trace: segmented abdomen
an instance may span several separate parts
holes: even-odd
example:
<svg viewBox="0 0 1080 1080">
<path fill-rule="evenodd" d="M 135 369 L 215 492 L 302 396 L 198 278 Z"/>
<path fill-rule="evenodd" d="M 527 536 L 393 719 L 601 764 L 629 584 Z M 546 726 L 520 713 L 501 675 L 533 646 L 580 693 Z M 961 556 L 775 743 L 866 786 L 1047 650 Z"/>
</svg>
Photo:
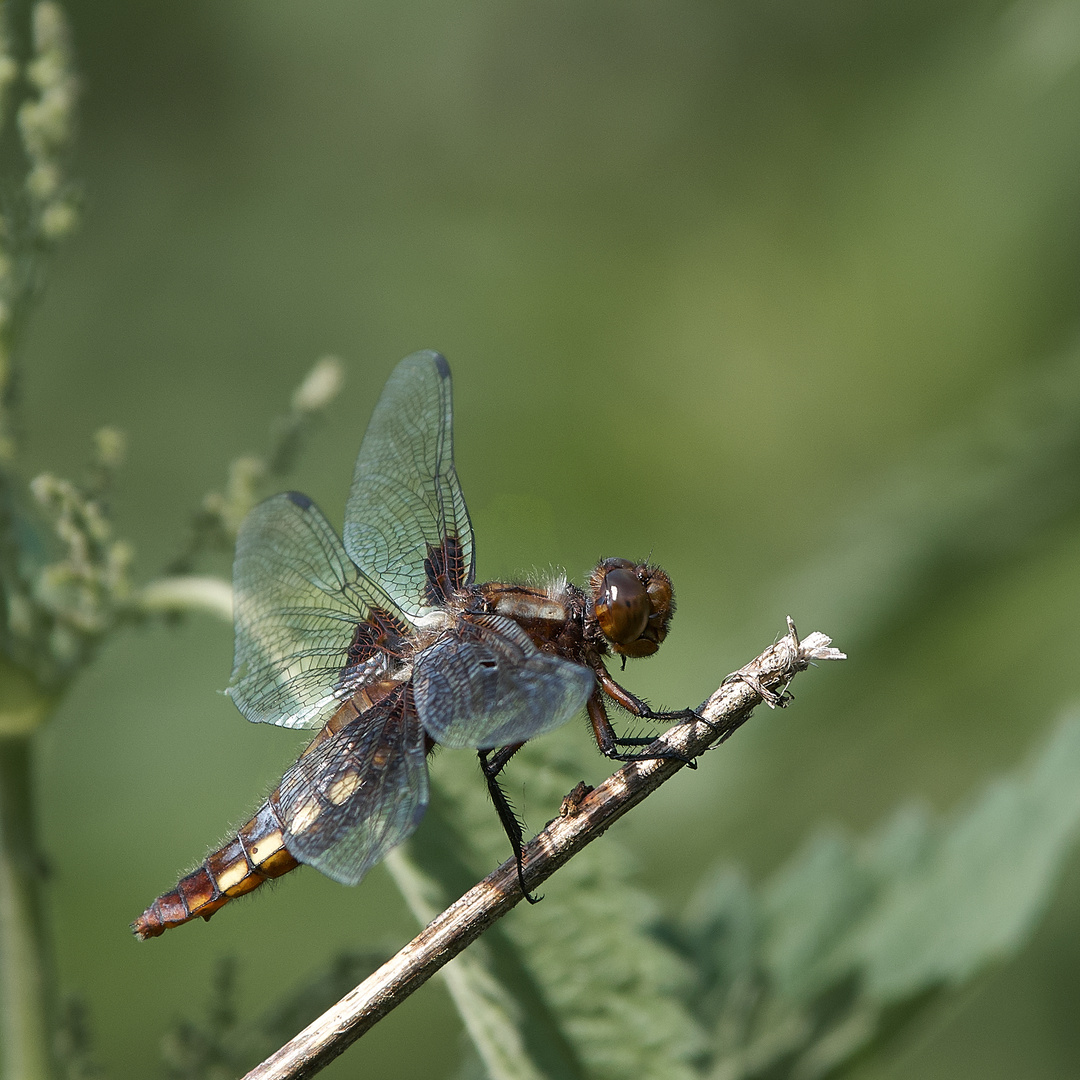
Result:
<svg viewBox="0 0 1080 1080">
<path fill-rule="evenodd" d="M 207 857 L 201 866 L 180 880 L 174 890 L 159 897 L 132 925 L 136 937 L 145 940 L 198 917 L 206 919 L 231 899 L 251 891 L 267 880 L 281 876 L 300 865 L 284 847 L 282 823 L 275 808 L 277 794 L 276 790 L 233 839 Z"/>
</svg>

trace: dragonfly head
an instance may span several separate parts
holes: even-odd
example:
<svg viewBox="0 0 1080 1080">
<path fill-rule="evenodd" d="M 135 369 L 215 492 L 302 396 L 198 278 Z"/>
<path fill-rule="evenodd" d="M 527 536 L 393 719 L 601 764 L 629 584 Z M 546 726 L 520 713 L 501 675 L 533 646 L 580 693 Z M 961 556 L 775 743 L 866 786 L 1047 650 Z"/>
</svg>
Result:
<svg viewBox="0 0 1080 1080">
<path fill-rule="evenodd" d="M 669 576 L 659 567 L 617 558 L 609 558 L 600 562 L 589 577 L 590 599 L 599 627 L 615 653 L 632 658 L 649 656 L 655 653 L 666 636 L 675 607 L 673 588 Z"/>
</svg>

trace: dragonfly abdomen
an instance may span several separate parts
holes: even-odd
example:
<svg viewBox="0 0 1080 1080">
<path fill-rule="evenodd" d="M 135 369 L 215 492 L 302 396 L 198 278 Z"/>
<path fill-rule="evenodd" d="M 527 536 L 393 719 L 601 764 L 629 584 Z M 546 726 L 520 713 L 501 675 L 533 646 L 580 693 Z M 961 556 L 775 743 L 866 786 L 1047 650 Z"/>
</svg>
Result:
<svg viewBox="0 0 1080 1080">
<path fill-rule="evenodd" d="M 200 917 L 207 920 L 229 900 L 254 890 L 267 880 L 281 876 L 300 865 L 284 846 L 282 823 L 275 807 L 276 791 L 231 840 L 209 855 L 200 866 L 180 880 L 174 890 L 159 897 L 132 925 L 136 938 L 143 940 L 160 935 L 166 930 Z"/>
</svg>

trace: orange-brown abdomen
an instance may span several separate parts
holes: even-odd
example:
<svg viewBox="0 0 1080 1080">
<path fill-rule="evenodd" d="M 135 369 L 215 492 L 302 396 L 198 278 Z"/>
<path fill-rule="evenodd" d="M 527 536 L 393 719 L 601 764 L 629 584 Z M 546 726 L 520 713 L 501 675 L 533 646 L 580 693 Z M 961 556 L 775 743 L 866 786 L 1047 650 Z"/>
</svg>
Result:
<svg viewBox="0 0 1080 1080">
<path fill-rule="evenodd" d="M 136 938 L 143 940 L 160 935 L 166 930 L 199 917 L 207 920 L 229 900 L 251 891 L 267 880 L 281 876 L 300 865 L 284 846 L 282 824 L 275 808 L 276 790 L 234 838 L 206 858 L 201 866 L 180 880 L 174 890 L 159 897 L 132 925 Z"/>
<path fill-rule="evenodd" d="M 284 846 L 283 826 L 278 810 L 279 791 L 275 790 L 236 836 L 205 859 L 202 865 L 180 880 L 174 890 L 159 897 L 132 925 L 136 937 L 145 940 L 199 916 L 207 920 L 221 907 L 231 899 L 251 891 L 267 880 L 281 876 L 300 865 Z M 300 756 L 306 755 L 388 694 L 398 684 L 391 680 L 384 680 L 364 687 L 344 702 Z"/>
</svg>

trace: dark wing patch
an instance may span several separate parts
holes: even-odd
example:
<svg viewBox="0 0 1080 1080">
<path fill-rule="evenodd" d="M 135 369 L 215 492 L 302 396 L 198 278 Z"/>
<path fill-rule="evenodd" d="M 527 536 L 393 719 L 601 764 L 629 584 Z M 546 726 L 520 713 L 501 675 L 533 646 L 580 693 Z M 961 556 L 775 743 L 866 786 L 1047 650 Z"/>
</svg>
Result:
<svg viewBox="0 0 1080 1080">
<path fill-rule="evenodd" d="M 444 606 L 451 596 L 460 591 L 466 583 L 470 568 L 466 565 L 463 551 L 457 536 L 447 536 L 440 547 L 429 546 L 428 554 L 424 561 L 425 583 L 425 599 L 433 607 Z"/>
<path fill-rule="evenodd" d="M 447 363 L 439 354 L 427 350 L 406 358 L 393 370 L 373 413 L 358 456 L 346 511 L 343 546 L 353 561 L 380 584 L 406 614 L 416 620 L 442 605 L 447 591 L 472 582 L 474 575 L 473 533 L 453 461 L 451 380 Z"/>
<path fill-rule="evenodd" d="M 523 741 L 561 726 L 582 707 L 596 684 L 592 672 L 586 667 L 540 651 L 518 624 L 499 615 L 462 616 L 456 630 L 415 657 L 413 682 L 417 711 L 426 732 L 437 742 L 450 748 L 491 748 Z"/>
<path fill-rule="evenodd" d="M 364 621 L 356 625 L 346 656 L 346 662 L 340 676 L 341 680 L 351 684 L 355 673 L 368 671 L 373 662 L 389 659 L 401 663 L 408 652 L 408 630 L 407 625 L 383 608 L 373 607 Z"/>
<path fill-rule="evenodd" d="M 234 567 L 235 621 L 234 669 L 228 693 L 247 719 L 292 728 L 315 728 L 330 717 L 344 698 L 396 667 L 408 624 L 387 596 L 365 577 L 348 558 L 339 539 L 316 506 L 304 496 L 289 492 L 264 501 L 253 509 L 239 529 Z"/>
<path fill-rule="evenodd" d="M 428 804 L 428 784 L 424 734 L 413 706 L 411 691 L 403 685 L 302 757 L 285 773 L 276 796 L 277 809 L 285 828 L 284 845 L 295 858 L 343 884 L 356 885 L 369 869 L 415 830 Z"/>
</svg>

